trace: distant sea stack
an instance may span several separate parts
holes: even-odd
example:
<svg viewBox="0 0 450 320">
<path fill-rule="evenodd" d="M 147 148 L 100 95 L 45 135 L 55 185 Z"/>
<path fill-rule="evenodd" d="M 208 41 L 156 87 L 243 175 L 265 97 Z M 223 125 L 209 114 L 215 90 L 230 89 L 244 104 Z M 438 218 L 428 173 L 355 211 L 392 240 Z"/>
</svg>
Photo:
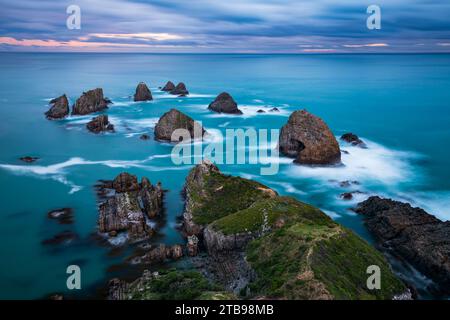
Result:
<svg viewBox="0 0 450 320">
<path fill-rule="evenodd" d="M 175 86 L 173 82 L 169 81 L 168 81 L 165 86 L 160 90 L 162 91 L 169 92 L 175 89 Z"/>
<path fill-rule="evenodd" d="M 450 221 L 444 222 L 427 213 L 422 209 L 413 207 L 409 204 L 373 196 L 358 205 L 356 212 L 363 215 L 366 226 L 376 239 L 380 246 L 388 251 L 403 258 L 424 274 L 436 282 L 439 290 L 446 294 L 450 294 Z"/>
<path fill-rule="evenodd" d="M 175 95 L 181 96 L 185 96 L 189 94 L 189 93 L 184 83 L 182 82 L 181 82 L 177 84 L 177 86 L 170 91 L 170 94 Z"/>
<path fill-rule="evenodd" d="M 106 109 L 108 104 L 110 101 L 104 98 L 102 88 L 98 88 L 96 89 L 87 91 L 83 93 L 81 97 L 79 97 L 73 107 L 72 111 L 72 115 L 84 115 L 97 112 Z"/>
<path fill-rule="evenodd" d="M 323 120 L 318 117 L 311 114 L 305 110 L 298 110 L 291 114 L 286 125 L 282 127 L 279 140 L 279 148 L 281 153 L 289 157 L 295 158 L 295 162 L 300 164 L 315 165 L 327 165 L 340 163 L 341 155 L 339 145 L 335 137 Z"/>
<path fill-rule="evenodd" d="M 222 92 L 222 93 L 218 95 L 215 99 L 208 107 L 209 110 L 219 113 L 236 114 L 242 114 L 242 111 L 238 109 L 237 103 L 234 100 L 230 94 L 226 92 Z"/>
<path fill-rule="evenodd" d="M 202 126 L 197 122 L 190 117 L 183 113 L 175 109 L 171 109 L 170 111 L 165 113 L 159 120 L 155 127 L 155 140 L 171 141 L 172 133 L 177 129 L 186 129 L 190 135 L 191 139 L 195 139 L 202 138 L 206 132 Z M 194 136 L 197 131 L 198 136 Z"/>
<path fill-rule="evenodd" d="M 140 82 L 137 87 L 134 96 L 134 101 L 148 101 L 153 100 L 153 98 L 151 92 L 147 86 L 144 82 Z"/>
<path fill-rule="evenodd" d="M 52 120 L 61 119 L 66 117 L 69 113 L 69 103 L 67 98 L 65 94 L 61 96 L 50 101 L 51 108 L 45 113 L 47 119 Z"/>
<path fill-rule="evenodd" d="M 110 123 L 107 115 L 100 115 L 96 117 L 95 117 L 89 122 L 88 122 L 86 126 L 88 130 L 92 132 L 97 134 L 103 132 L 114 132 L 114 126 Z"/>
</svg>

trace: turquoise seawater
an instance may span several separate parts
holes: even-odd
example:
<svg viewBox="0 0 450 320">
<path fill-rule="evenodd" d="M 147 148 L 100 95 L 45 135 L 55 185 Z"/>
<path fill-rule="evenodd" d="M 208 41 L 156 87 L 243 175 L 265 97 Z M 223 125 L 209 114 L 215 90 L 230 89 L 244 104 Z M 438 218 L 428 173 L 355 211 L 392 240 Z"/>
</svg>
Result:
<svg viewBox="0 0 450 320">
<path fill-rule="evenodd" d="M 171 145 L 153 141 L 153 128 L 159 117 L 171 108 L 176 108 L 199 121 L 214 133 L 236 128 L 277 129 L 283 125 L 292 111 L 304 108 L 324 119 L 337 136 L 352 131 L 368 143 L 368 150 L 341 144 L 350 154 L 343 154 L 343 166 L 330 168 L 312 168 L 293 165 L 289 159 L 282 158 L 277 175 L 260 176 L 260 165 L 218 165 L 223 172 L 257 180 L 273 188 L 283 195 L 290 195 L 319 207 L 336 220 L 371 241 L 359 217 L 349 210 L 359 201 L 373 194 L 396 198 L 424 208 L 444 221 L 450 219 L 450 89 L 450 55 L 192 55 L 106 54 L 62 54 L 0 53 L 0 71 L 0 298 L 38 298 L 52 292 L 66 292 L 67 265 L 79 264 L 82 271 L 82 290 L 77 294 L 85 296 L 112 276 L 110 267 L 121 262 L 125 255 L 110 256 L 110 248 L 98 244 L 90 235 L 96 231 L 97 212 L 94 185 L 98 179 L 111 179 L 123 171 L 147 177 L 153 182 L 161 181 L 167 191 L 165 199 L 166 212 L 157 242 L 178 243 L 184 241 L 175 228 L 184 206 L 180 192 L 191 165 L 175 166 L 170 159 Z M 82 92 L 100 86 L 114 103 L 106 112 L 116 127 L 116 133 L 95 135 L 85 130 L 85 124 L 92 116 L 72 117 L 59 121 L 47 121 L 44 116 L 49 99 L 66 93 L 72 104 Z M 205 108 L 222 90 L 231 93 L 244 112 L 243 116 L 215 115 Z M 75 231 L 81 239 L 71 245 L 56 247 L 41 245 L 42 241 L 66 229 Z M 60 226 L 47 218 L 47 211 L 62 207 L 74 208 L 75 223 L 71 226 Z M 185 82 L 192 95 L 184 98 L 173 97 L 157 90 L 168 80 Z M 145 81 L 152 90 L 155 101 L 135 104 L 130 98 L 139 81 Z M 340 200 L 339 194 L 351 190 L 364 192 L 351 201 Z M 27 155 L 36 156 L 41 159 L 31 165 L 17 159 Z M 339 187 L 339 181 L 357 180 L 361 185 L 345 188 Z M 266 109 L 279 107 L 280 113 L 257 113 L 257 109 Z M 148 133 L 152 139 L 145 141 L 138 139 L 141 133 Z"/>
</svg>

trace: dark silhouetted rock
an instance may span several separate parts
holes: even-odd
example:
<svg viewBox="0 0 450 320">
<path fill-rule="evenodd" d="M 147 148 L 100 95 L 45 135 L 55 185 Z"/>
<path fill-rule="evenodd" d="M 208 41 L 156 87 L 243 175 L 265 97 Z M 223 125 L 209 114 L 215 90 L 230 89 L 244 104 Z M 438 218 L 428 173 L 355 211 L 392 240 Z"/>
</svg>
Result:
<svg viewBox="0 0 450 320">
<path fill-rule="evenodd" d="M 53 210 L 47 213 L 48 217 L 48 218 L 56 220 L 61 224 L 72 224 L 73 222 L 73 210 L 70 208 L 62 208 L 60 209 Z"/>
<path fill-rule="evenodd" d="M 181 82 L 177 84 L 177 85 L 174 89 L 170 91 L 170 94 L 175 95 L 181 96 L 185 96 L 189 94 L 188 90 L 186 88 L 185 84 Z"/>
<path fill-rule="evenodd" d="M 27 163 L 32 163 L 38 160 L 39 159 L 38 157 L 26 156 L 25 157 L 21 157 L 20 160 Z"/>
<path fill-rule="evenodd" d="M 256 112 L 259 113 L 265 113 L 265 111 L 261 109 L 260 109 Z"/>
<path fill-rule="evenodd" d="M 136 176 L 126 173 L 121 173 L 112 181 L 104 181 L 97 187 L 101 190 L 98 192 L 105 200 L 99 206 L 99 231 L 103 233 L 107 233 L 111 236 L 116 236 L 120 232 L 127 232 L 128 239 L 133 241 L 148 238 L 154 233 L 153 229 L 147 224 L 146 217 L 150 218 L 154 218 L 162 211 L 163 203 L 163 191 L 159 183 L 154 187 L 147 178 L 143 177 L 139 185 Z M 103 189 L 109 189 L 109 191 Z"/>
<path fill-rule="evenodd" d="M 353 198 L 353 194 L 351 192 L 348 192 L 341 194 L 341 198 L 345 200 L 352 200 Z"/>
<path fill-rule="evenodd" d="M 148 101 L 153 100 L 153 98 L 151 92 L 145 83 L 142 82 L 138 84 L 134 97 L 134 101 Z"/>
<path fill-rule="evenodd" d="M 270 108 L 269 112 L 279 112 L 279 109 L 275 107 L 271 109 Z"/>
<path fill-rule="evenodd" d="M 74 233 L 70 231 L 64 231 L 60 233 L 49 239 L 42 241 L 42 244 L 47 245 L 51 245 L 68 244 L 74 241 L 74 240 L 78 239 L 78 236 Z"/>
<path fill-rule="evenodd" d="M 108 100 L 105 99 L 103 95 L 103 91 L 100 87 L 96 89 L 84 92 L 82 96 L 78 98 L 74 105 L 72 109 L 72 115 L 84 115 L 97 112 L 103 110 L 107 108 Z"/>
<path fill-rule="evenodd" d="M 52 120 L 65 118 L 69 113 L 69 103 L 67 98 L 65 94 L 57 98 L 51 100 L 49 104 L 51 105 L 50 109 L 45 113 L 47 119 Z"/>
<path fill-rule="evenodd" d="M 371 197 L 358 205 L 356 212 L 363 215 L 367 227 L 377 240 L 380 245 L 391 253 L 401 257 L 410 263 L 420 271 L 436 282 L 442 292 L 447 294 L 450 293 L 450 221 L 443 222 L 420 208 L 414 208 L 410 204 L 377 197 Z"/>
<path fill-rule="evenodd" d="M 88 130 L 92 132 L 97 134 L 99 133 L 108 131 L 109 132 L 114 132 L 114 126 L 109 122 L 108 117 L 107 115 L 100 115 L 96 117 L 95 117 L 89 122 L 88 122 L 86 126 Z"/>
<path fill-rule="evenodd" d="M 141 140 L 149 140 L 150 138 L 150 136 L 146 134 L 142 134 L 140 137 Z"/>
<path fill-rule="evenodd" d="M 354 146 L 359 146 L 357 147 L 365 148 L 367 147 L 365 143 L 356 135 L 352 133 L 346 133 L 342 135 L 340 139 Z"/>
<path fill-rule="evenodd" d="M 339 163 L 341 159 L 341 155 L 339 145 L 334 135 L 322 119 L 311 114 L 305 110 L 292 112 L 286 125 L 281 128 L 279 143 L 280 152 L 289 157 L 295 157 L 295 163 L 311 165 L 326 165 Z"/>
<path fill-rule="evenodd" d="M 238 109 L 237 104 L 234 100 L 231 95 L 226 92 L 222 92 L 224 93 L 219 94 L 215 99 L 208 107 L 208 109 L 214 111 L 214 112 L 232 114 L 242 114 L 242 111 Z"/>
<path fill-rule="evenodd" d="M 206 132 L 202 126 L 197 122 L 190 117 L 179 111 L 175 109 L 171 109 L 170 111 L 165 113 L 159 120 L 155 127 L 155 139 L 165 141 L 179 142 L 177 141 L 172 141 L 172 134 L 175 130 L 179 129 L 183 129 L 187 130 L 187 135 L 189 135 L 191 139 L 201 139 Z"/>
<path fill-rule="evenodd" d="M 173 82 L 169 81 L 168 81 L 165 86 L 160 90 L 164 91 L 169 92 L 175 89 L 175 86 Z"/>
</svg>

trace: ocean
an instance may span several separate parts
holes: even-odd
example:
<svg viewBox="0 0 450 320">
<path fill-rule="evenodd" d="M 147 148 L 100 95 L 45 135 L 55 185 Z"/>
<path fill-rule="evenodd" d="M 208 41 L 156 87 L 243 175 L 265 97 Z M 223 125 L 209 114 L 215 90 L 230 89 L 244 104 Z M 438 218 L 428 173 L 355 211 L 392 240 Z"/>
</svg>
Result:
<svg viewBox="0 0 450 320">
<path fill-rule="evenodd" d="M 0 299 L 36 299 L 55 292 L 66 293 L 67 265 L 78 264 L 82 271 L 82 289 L 76 294 L 82 297 L 92 296 L 109 279 L 128 268 L 119 267 L 131 249 L 114 251 L 94 239 L 97 225 L 97 200 L 94 186 L 99 179 L 111 179 L 124 170 L 140 177 L 146 176 L 154 183 L 161 181 L 166 192 L 164 217 L 159 221 L 160 231 L 153 241 L 174 244 L 184 241 L 176 228 L 183 210 L 182 186 L 192 165 L 174 165 L 170 156 L 173 145 L 153 141 L 153 129 L 159 117 L 172 108 L 182 111 L 216 133 L 231 129 L 278 129 L 285 124 L 292 110 L 306 109 L 324 120 L 337 137 L 349 131 L 359 135 L 369 148 L 363 149 L 341 143 L 341 148 L 349 153 L 342 155 L 343 166 L 319 168 L 294 165 L 291 159 L 281 158 L 277 175 L 261 175 L 259 164 L 218 165 L 223 172 L 256 180 L 271 187 L 283 195 L 289 195 L 320 208 L 334 219 L 353 230 L 369 242 L 373 241 L 357 215 L 350 209 L 372 194 L 394 198 L 422 207 L 442 220 L 450 220 L 450 149 L 450 55 L 350 54 L 337 55 L 165 54 L 17 53 L 0 53 L 0 235 Z M 99 87 L 103 88 L 105 95 L 114 102 L 106 112 L 116 128 L 116 133 L 93 135 L 84 126 L 93 116 L 71 116 L 63 120 L 49 121 L 44 116 L 49 100 L 66 93 L 72 105 L 82 92 Z M 222 91 L 229 91 L 244 112 L 242 116 L 212 114 L 206 107 Z M 47 211 L 64 207 L 74 208 L 74 225 L 61 226 L 47 218 Z M 75 231 L 79 239 L 71 244 L 59 246 L 42 245 L 43 241 L 64 230 Z M 168 80 L 185 83 L 191 95 L 181 98 L 158 91 Z M 134 91 L 140 81 L 146 82 L 153 92 L 154 101 L 139 103 L 131 102 Z M 361 191 L 351 201 L 341 200 L 340 194 L 347 191 Z M 27 164 L 18 159 L 26 155 L 40 157 L 35 163 Z M 340 187 L 339 181 L 358 181 L 349 187 Z M 257 113 L 259 109 L 268 110 L 276 106 L 281 112 Z M 152 138 L 146 142 L 138 138 L 144 132 Z"/>
</svg>

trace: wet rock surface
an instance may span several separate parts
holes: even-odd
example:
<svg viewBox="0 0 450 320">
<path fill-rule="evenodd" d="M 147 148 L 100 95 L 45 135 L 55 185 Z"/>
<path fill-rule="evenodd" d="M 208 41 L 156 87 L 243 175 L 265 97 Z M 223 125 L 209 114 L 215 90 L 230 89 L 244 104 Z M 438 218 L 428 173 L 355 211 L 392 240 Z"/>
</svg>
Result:
<svg viewBox="0 0 450 320">
<path fill-rule="evenodd" d="M 356 135 L 352 133 L 346 133 L 342 135 L 340 139 L 354 146 L 357 146 L 363 148 L 367 148 L 366 144 Z"/>
<path fill-rule="evenodd" d="M 129 240 L 134 241 L 148 238 L 155 232 L 146 220 L 154 218 L 162 212 L 163 204 L 163 191 L 160 184 L 152 185 L 148 179 L 143 177 L 140 184 L 138 182 L 137 177 L 125 172 L 120 174 L 112 181 L 103 181 L 97 186 L 98 194 L 103 200 L 99 206 L 99 215 L 98 224 L 100 233 L 107 233 L 113 236 L 117 236 L 120 232 L 126 232 Z"/>
<path fill-rule="evenodd" d="M 76 101 L 72 109 L 72 115 L 84 115 L 101 111 L 107 108 L 108 103 L 110 103 L 110 100 L 104 98 L 103 93 L 103 88 L 97 88 L 83 93 Z"/>
<path fill-rule="evenodd" d="M 219 94 L 215 99 L 208 107 L 209 110 L 219 113 L 236 114 L 242 114 L 242 111 L 238 109 L 238 108 L 237 104 L 229 93 L 225 92 Z"/>
<path fill-rule="evenodd" d="M 134 101 L 138 102 L 139 101 L 148 101 L 153 100 L 153 98 L 150 90 L 145 83 L 141 82 L 142 83 L 139 83 L 136 89 L 134 96 Z"/>
<path fill-rule="evenodd" d="M 62 119 L 69 115 L 69 103 L 66 95 L 65 94 L 61 96 L 50 101 L 50 108 L 45 114 L 46 118 L 50 120 L 53 120 Z"/>
<path fill-rule="evenodd" d="M 450 291 L 450 222 L 444 222 L 436 218 L 420 208 L 414 208 L 410 204 L 378 197 L 371 197 L 358 205 L 356 212 L 363 215 L 366 226 L 376 239 L 382 248 L 404 259 L 415 267 L 424 274 L 434 280 L 442 292 L 448 294 Z"/>
<path fill-rule="evenodd" d="M 107 115 L 100 115 L 96 117 L 95 117 L 89 122 L 86 124 L 86 128 L 91 132 L 98 134 L 102 132 L 114 132 L 114 125 L 110 123 Z"/>
<path fill-rule="evenodd" d="M 175 109 L 171 109 L 170 111 L 165 113 L 159 120 L 155 127 L 154 131 L 156 140 L 179 142 L 177 141 L 172 141 L 172 135 L 175 130 L 180 129 L 185 129 L 189 136 L 185 138 L 196 139 L 201 139 L 206 132 L 204 128 L 197 122 L 190 117 L 183 113 Z"/>
<path fill-rule="evenodd" d="M 330 165 L 340 163 L 341 155 L 339 145 L 335 137 L 323 120 L 316 116 L 311 114 L 305 110 L 300 110 L 292 113 L 286 125 L 281 128 L 279 143 L 279 147 L 281 154 L 295 158 L 295 163 L 310 165 Z"/>
</svg>

